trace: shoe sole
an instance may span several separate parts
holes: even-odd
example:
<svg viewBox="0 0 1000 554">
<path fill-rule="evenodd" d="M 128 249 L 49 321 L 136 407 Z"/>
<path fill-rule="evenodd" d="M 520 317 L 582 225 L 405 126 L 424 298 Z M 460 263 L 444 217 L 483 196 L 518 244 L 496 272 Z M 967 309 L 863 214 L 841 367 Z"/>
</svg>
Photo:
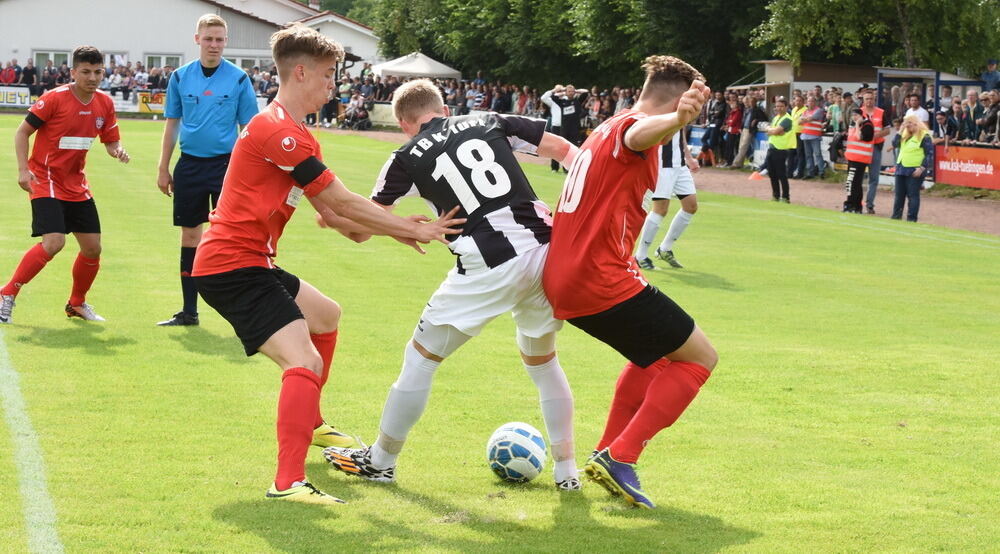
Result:
<svg viewBox="0 0 1000 554">
<path fill-rule="evenodd" d="M 588 478 L 604 488 L 614 497 L 620 497 L 633 506 L 644 509 L 651 509 L 651 507 L 643 503 L 639 502 L 630 494 L 621 487 L 610 475 L 604 467 L 599 464 L 593 463 L 589 463 L 585 465 L 584 470 Z"/>
<path fill-rule="evenodd" d="M 328 506 L 343 505 L 348 503 L 335 497 L 323 498 L 316 498 L 315 495 L 300 495 L 278 496 L 267 494 L 265 498 L 272 501 L 278 501 L 293 502 L 303 504 Z"/>
</svg>

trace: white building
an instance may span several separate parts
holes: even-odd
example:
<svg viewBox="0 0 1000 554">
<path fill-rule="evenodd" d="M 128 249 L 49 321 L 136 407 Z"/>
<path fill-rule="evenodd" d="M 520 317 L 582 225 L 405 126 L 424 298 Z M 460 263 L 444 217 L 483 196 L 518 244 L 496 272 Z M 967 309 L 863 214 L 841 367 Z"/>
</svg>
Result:
<svg viewBox="0 0 1000 554">
<path fill-rule="evenodd" d="M 377 39 L 370 28 L 339 15 L 318 10 L 318 3 L 308 6 L 293 0 L 172 0 L 160 2 L 124 2 L 108 0 L 0 0 L 0 62 L 16 58 L 22 67 L 29 57 L 41 68 L 50 58 L 57 66 L 66 60 L 77 45 L 88 44 L 95 46 L 117 62 L 140 61 L 148 67 L 179 66 L 198 58 L 198 48 L 193 39 L 197 18 L 206 13 L 215 13 L 227 20 L 229 40 L 224 57 L 245 68 L 254 66 L 269 67 L 271 62 L 268 40 L 271 34 L 287 23 L 302 21 L 344 45 L 345 49 L 372 63 L 382 60 L 377 56 Z"/>
</svg>

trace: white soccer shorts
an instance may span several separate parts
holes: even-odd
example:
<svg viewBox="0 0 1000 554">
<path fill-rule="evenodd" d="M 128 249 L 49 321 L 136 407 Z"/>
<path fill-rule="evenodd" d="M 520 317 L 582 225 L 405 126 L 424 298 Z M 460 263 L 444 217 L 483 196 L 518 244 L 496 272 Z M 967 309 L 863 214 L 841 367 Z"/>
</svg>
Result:
<svg viewBox="0 0 1000 554">
<path fill-rule="evenodd" d="M 501 314 L 511 312 L 518 328 L 527 337 L 538 338 L 561 329 L 563 322 L 554 318 L 552 309 L 542 288 L 542 277 L 545 261 L 549 248 L 547 244 L 524 253 L 494 268 L 463 275 L 453 268 L 430 299 L 421 317 L 435 325 L 449 325 L 470 336 L 477 336 L 487 324 Z"/>
<path fill-rule="evenodd" d="M 652 199 L 668 199 L 673 195 L 692 195 L 696 194 L 695 183 L 691 172 L 689 168 L 685 166 L 678 168 L 660 168 L 655 189 L 652 195 Z"/>
</svg>

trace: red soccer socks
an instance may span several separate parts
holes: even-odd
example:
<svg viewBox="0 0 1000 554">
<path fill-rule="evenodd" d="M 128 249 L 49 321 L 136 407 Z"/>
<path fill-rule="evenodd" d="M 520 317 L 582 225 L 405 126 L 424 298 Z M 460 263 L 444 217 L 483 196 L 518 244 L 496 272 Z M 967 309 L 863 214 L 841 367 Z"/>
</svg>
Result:
<svg viewBox="0 0 1000 554">
<path fill-rule="evenodd" d="M 295 481 L 305 481 L 305 458 L 313 437 L 314 423 L 319 412 L 320 378 L 313 371 L 300 367 L 294 367 L 284 371 L 279 395 L 276 426 L 278 445 L 277 470 L 275 480 L 276 490 L 287 490 Z"/>
<path fill-rule="evenodd" d="M 320 379 L 320 390 L 322 390 L 328 380 L 338 336 L 338 329 L 331 332 L 320 334 L 311 334 L 310 339 L 322 358 L 322 375 Z M 317 419 L 314 428 L 318 427 L 323 424 L 323 419 L 320 410 L 317 410 Z"/>
<path fill-rule="evenodd" d="M 626 427 L 642 404 L 648 388 L 654 377 L 658 375 L 670 362 L 664 358 L 657 361 L 647 368 L 643 368 L 631 362 L 627 363 L 619 376 L 604 432 L 595 450 L 600 451 L 609 446 Z"/>
<path fill-rule="evenodd" d="M 661 430 L 673 424 L 680 416 L 695 397 L 710 375 L 706 368 L 696 363 L 675 361 L 670 363 L 658 375 L 653 378 L 646 391 L 645 398 L 638 410 L 618 437 L 610 443 L 610 451 L 613 459 L 625 463 L 635 463 L 647 443 Z"/>
<path fill-rule="evenodd" d="M 13 275 L 10 281 L 0 290 L 0 294 L 7 295 L 16 296 L 20 290 L 21 287 L 31 281 L 45 266 L 53 258 L 46 253 L 40 242 L 28 250 L 22 258 Z"/>
<path fill-rule="evenodd" d="M 100 268 L 100 258 L 89 258 L 80 253 L 77 257 L 72 268 L 73 284 L 71 295 L 68 303 L 72 306 L 80 306 L 84 304 L 86 295 L 93 283 Z"/>
</svg>

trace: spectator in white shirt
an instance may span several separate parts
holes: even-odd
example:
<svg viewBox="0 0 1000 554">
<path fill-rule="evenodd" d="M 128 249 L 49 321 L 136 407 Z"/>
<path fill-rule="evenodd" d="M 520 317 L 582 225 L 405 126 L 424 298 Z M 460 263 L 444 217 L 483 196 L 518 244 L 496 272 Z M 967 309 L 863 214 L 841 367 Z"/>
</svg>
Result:
<svg viewBox="0 0 1000 554">
<path fill-rule="evenodd" d="M 930 119 L 929 112 L 921 106 L 921 96 L 915 93 L 909 95 L 907 98 L 907 104 L 909 107 L 905 114 L 907 116 L 913 114 L 917 115 L 925 125 L 929 126 Z"/>
</svg>

